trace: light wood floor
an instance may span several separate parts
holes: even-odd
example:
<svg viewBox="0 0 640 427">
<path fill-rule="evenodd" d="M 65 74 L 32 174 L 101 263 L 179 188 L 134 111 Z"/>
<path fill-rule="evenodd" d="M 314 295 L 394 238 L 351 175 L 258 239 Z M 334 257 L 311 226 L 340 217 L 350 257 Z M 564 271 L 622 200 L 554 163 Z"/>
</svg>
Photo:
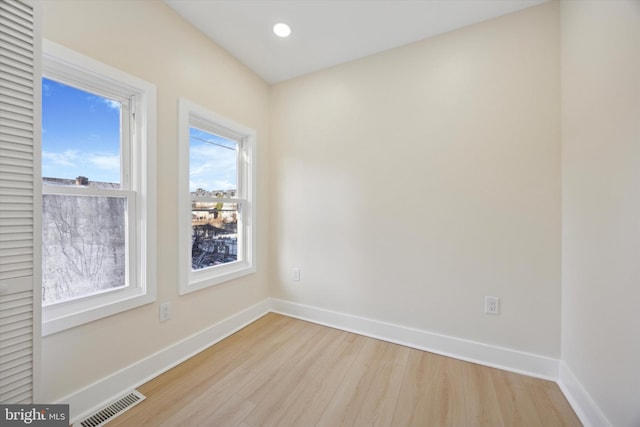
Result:
<svg viewBox="0 0 640 427">
<path fill-rule="evenodd" d="M 461 361 L 329 328 L 275 314 L 269 314 L 240 331 L 139 388 L 148 399 L 112 421 L 108 426 L 231 426 L 252 427 L 275 426 L 505 426 L 580 426 L 578 419 L 555 383 Z"/>
</svg>

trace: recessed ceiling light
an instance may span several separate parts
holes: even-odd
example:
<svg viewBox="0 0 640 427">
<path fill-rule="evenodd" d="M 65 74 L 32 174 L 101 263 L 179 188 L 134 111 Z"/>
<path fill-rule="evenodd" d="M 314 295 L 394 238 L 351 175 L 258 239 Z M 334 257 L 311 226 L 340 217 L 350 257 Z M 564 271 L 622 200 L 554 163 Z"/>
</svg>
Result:
<svg viewBox="0 0 640 427">
<path fill-rule="evenodd" d="M 283 38 L 288 37 L 291 33 L 291 29 L 288 24 L 282 23 L 278 23 L 274 25 L 273 30 L 276 35 Z"/>
</svg>

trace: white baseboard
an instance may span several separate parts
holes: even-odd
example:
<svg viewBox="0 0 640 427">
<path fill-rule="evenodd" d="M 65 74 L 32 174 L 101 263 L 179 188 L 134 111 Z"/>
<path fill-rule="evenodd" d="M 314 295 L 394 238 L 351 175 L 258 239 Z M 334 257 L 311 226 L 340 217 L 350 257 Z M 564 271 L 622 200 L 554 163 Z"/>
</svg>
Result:
<svg viewBox="0 0 640 427">
<path fill-rule="evenodd" d="M 270 301 L 266 299 L 176 343 L 115 373 L 65 397 L 57 403 L 70 404 L 70 414 L 71 424 L 76 423 L 116 400 L 127 392 L 143 384 L 225 338 L 269 312 L 270 306 Z"/>
<path fill-rule="evenodd" d="M 479 364 L 557 382 L 559 368 L 557 359 L 477 342 L 402 326 L 314 307 L 277 299 L 271 299 L 271 311 L 293 317 L 378 339 L 434 353 Z"/>
<path fill-rule="evenodd" d="M 483 365 L 557 382 L 563 392 L 585 426 L 609 426 L 609 423 L 566 365 L 557 359 L 407 327 L 352 315 L 272 298 L 268 298 L 164 349 L 61 399 L 58 403 L 70 404 L 71 422 L 75 423 L 121 397 L 125 393 L 143 384 L 225 338 L 269 312 L 274 312 L 370 337 Z"/>
<path fill-rule="evenodd" d="M 611 424 L 606 417 L 574 374 L 564 361 L 560 361 L 560 365 L 558 385 L 580 420 L 585 427 L 610 427 Z"/>
</svg>

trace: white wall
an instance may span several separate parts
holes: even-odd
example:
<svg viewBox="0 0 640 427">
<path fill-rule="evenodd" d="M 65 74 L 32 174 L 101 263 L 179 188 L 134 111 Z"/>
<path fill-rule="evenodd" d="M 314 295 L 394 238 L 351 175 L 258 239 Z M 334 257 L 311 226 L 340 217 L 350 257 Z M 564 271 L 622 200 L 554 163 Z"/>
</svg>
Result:
<svg viewBox="0 0 640 427">
<path fill-rule="evenodd" d="M 42 345 L 42 396 L 45 402 L 53 402 L 111 374 L 260 301 L 267 297 L 267 275 L 266 248 L 269 214 L 267 193 L 268 102 L 269 88 L 264 82 L 192 27 L 160 1 L 59 1 L 44 1 L 44 34 L 46 38 L 155 84 L 158 91 L 158 256 L 157 264 L 158 302 L 171 301 L 173 313 L 170 321 L 160 324 L 158 320 L 158 303 L 152 304 L 44 338 Z M 181 95 L 218 113 L 258 130 L 258 169 L 260 225 L 258 255 L 258 274 L 178 298 L 177 213 L 177 100 Z"/>
<path fill-rule="evenodd" d="M 564 363 L 612 424 L 619 427 L 640 425 L 640 107 L 640 0 L 627 1 L 567 1 L 562 3 L 562 125 L 563 232 L 562 357 Z"/>
<path fill-rule="evenodd" d="M 556 3 L 547 4 L 273 86 L 272 96 L 271 195 L 272 199 L 271 294 L 281 299 L 556 358 L 560 355 L 560 164 L 559 9 Z M 484 295 L 500 296 L 502 303 L 501 316 L 486 316 L 483 311 Z M 292 282 L 292 267 L 301 268 L 301 282 Z"/>
<path fill-rule="evenodd" d="M 637 396 L 640 377 L 639 301 L 640 187 L 640 1 L 553 2 L 274 86 L 270 94 L 267 85 L 158 1 L 43 1 L 45 37 L 157 84 L 159 99 L 158 301 L 173 301 L 173 320 L 159 324 L 157 303 L 44 338 L 43 347 L 43 400 L 53 402 L 269 296 L 556 358 L 560 356 L 560 327 L 562 323 L 562 360 L 586 393 L 616 427 L 640 425 Z M 176 98 L 181 95 L 259 131 L 260 234 L 258 274 L 180 298 L 177 294 Z M 482 313 L 483 295 L 502 297 L 502 315 L 493 318 Z M 562 198 L 560 191 L 560 117 L 562 121 Z M 301 267 L 301 282 L 292 282 L 291 267 Z M 562 266 L 562 321 L 559 316 Z"/>
</svg>

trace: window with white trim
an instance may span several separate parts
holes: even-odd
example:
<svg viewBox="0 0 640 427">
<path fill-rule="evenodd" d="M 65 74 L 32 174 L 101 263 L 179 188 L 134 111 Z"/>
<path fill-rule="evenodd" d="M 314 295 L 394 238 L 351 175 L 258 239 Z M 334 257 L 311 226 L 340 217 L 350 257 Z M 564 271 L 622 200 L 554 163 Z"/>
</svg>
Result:
<svg viewBox="0 0 640 427">
<path fill-rule="evenodd" d="M 254 180 L 256 132 L 248 127 L 233 122 L 187 100 L 180 98 L 179 103 L 179 249 L 180 277 L 179 293 L 183 294 L 214 285 L 255 272 L 255 187 Z"/>
<path fill-rule="evenodd" d="M 154 85 L 46 40 L 43 46 L 41 171 L 42 175 L 42 280 L 43 334 L 52 333 L 155 301 L 155 161 L 156 91 Z"/>
</svg>

